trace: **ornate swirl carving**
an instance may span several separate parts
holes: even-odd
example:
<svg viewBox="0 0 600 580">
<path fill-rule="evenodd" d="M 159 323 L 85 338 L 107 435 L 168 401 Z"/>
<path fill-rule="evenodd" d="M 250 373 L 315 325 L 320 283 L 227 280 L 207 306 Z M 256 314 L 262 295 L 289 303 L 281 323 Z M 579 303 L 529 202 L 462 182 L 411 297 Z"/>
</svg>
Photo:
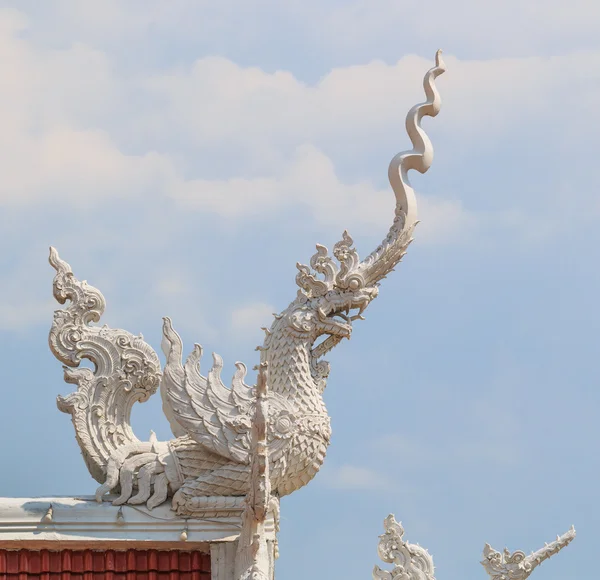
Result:
<svg viewBox="0 0 600 580">
<path fill-rule="evenodd" d="M 70 301 L 67 308 L 56 311 L 49 337 L 49 345 L 54 355 L 65 364 L 64 373 L 66 382 L 77 385 L 77 392 L 57 399 L 58 408 L 62 411 L 71 414 L 79 444 L 91 474 L 99 482 L 104 483 L 109 459 L 117 449 L 126 444 L 139 443 L 130 426 L 130 411 L 136 401 L 143 402 L 157 390 L 161 376 L 160 363 L 153 349 L 139 337 L 122 330 L 91 326 L 92 323 L 98 322 L 105 309 L 105 300 L 100 291 L 75 278 L 69 265 L 61 259 L 55 249 L 51 248 L 49 262 L 57 271 L 53 284 L 53 294 L 60 304 Z M 85 368 L 76 368 L 83 359 L 89 359 L 95 366 L 95 371 Z"/>
<path fill-rule="evenodd" d="M 378 547 L 378 554 L 382 561 L 396 564 L 391 571 L 384 571 L 375 565 L 372 576 L 374 580 L 434 580 L 434 564 L 431 556 L 426 549 L 414 544 L 410 544 L 403 539 L 404 529 L 401 523 L 396 521 L 394 515 L 390 514 L 384 521 L 385 533 L 381 535 Z"/>
<path fill-rule="evenodd" d="M 323 296 L 329 291 L 329 285 L 324 281 L 318 279 L 315 274 L 311 273 L 310 268 L 304 264 L 297 263 L 296 266 L 299 272 L 296 277 L 296 281 L 299 287 L 305 291 L 307 295 L 313 297 L 313 296 L 318 297 Z"/>
<path fill-rule="evenodd" d="M 344 230 L 342 240 L 334 244 L 333 252 L 334 256 L 339 260 L 341 267 L 336 280 L 337 285 L 341 288 L 355 290 L 365 286 L 365 281 L 363 277 L 357 270 L 360 260 L 357 252 L 353 246 L 354 243 L 352 237 Z"/>
</svg>

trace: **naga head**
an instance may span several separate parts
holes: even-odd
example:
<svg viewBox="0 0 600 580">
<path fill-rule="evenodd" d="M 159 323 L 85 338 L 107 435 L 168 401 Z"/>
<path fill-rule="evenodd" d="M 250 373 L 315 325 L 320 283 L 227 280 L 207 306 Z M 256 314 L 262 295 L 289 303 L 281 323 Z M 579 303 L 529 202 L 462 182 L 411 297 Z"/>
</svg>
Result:
<svg viewBox="0 0 600 580">
<path fill-rule="evenodd" d="M 379 291 L 378 284 L 380 277 L 372 275 L 372 268 L 368 267 L 367 261 L 361 262 L 350 235 L 345 231 L 341 240 L 333 246 L 333 256 L 329 255 L 327 248 L 321 245 L 316 246 L 317 251 L 310 260 L 310 266 L 297 264 L 298 273 L 296 279 L 299 289 L 297 297 L 285 314 L 289 326 L 295 331 L 309 334 L 314 341 L 325 335 L 326 339 L 317 347 L 318 351 L 314 353 L 317 357 L 326 353 L 344 338 L 350 338 L 355 320 L 364 320 L 363 313 L 372 300 L 377 297 Z"/>
<path fill-rule="evenodd" d="M 311 345 L 311 364 L 321 377 L 328 372 L 328 365 L 316 362 L 344 338 L 350 338 L 354 321 L 362 319 L 364 310 L 378 294 L 380 281 L 386 277 L 401 260 L 412 240 L 412 233 L 417 222 L 417 215 L 415 195 L 406 174 L 412 168 L 424 174 L 430 167 L 433 157 L 433 146 L 420 124 L 423 116 L 436 116 L 440 109 L 441 101 L 434 79 L 446 70 L 439 50 L 436 56 L 436 65 L 426 73 L 423 84 L 427 100 L 413 107 L 407 114 L 405 126 L 414 148 L 394 156 L 389 167 L 389 179 L 396 198 L 396 205 L 393 221 L 386 237 L 374 251 L 361 261 L 348 233 L 344 232 L 342 240 L 334 245 L 333 256 L 329 255 L 327 248 L 317 244 L 317 251 L 310 260 L 310 266 L 297 263 L 298 273 L 295 280 L 300 288 L 296 300 L 277 318 L 289 332 L 306 339 Z M 325 339 L 316 346 L 317 340 L 324 335 Z"/>
<path fill-rule="evenodd" d="M 296 299 L 283 314 L 290 329 L 295 333 L 301 333 L 309 337 L 313 345 L 325 334 L 325 339 L 312 349 L 311 353 L 314 359 L 320 358 L 345 338 L 350 338 L 354 322 L 358 320 L 364 320 L 363 314 L 368 305 L 379 294 L 379 283 L 401 259 L 412 239 L 411 234 L 416 222 L 407 225 L 407 213 L 402 206 L 398 211 L 388 235 L 379 247 L 364 260 L 360 260 L 350 235 L 345 230 L 341 240 L 334 245 L 332 257 L 326 247 L 319 245 L 315 246 L 317 250 L 310 260 L 310 266 L 297 264 L 296 282 L 300 288 Z"/>
</svg>

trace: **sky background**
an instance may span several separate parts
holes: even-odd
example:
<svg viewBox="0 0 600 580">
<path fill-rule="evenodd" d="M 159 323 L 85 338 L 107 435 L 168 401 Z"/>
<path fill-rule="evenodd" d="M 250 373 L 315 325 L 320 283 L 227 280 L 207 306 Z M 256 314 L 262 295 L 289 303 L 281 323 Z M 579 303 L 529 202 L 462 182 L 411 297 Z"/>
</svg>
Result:
<svg viewBox="0 0 600 580">
<path fill-rule="evenodd" d="M 403 128 L 407 109 L 422 99 L 421 79 L 441 47 L 449 70 L 437 81 L 444 102 L 439 117 L 424 121 L 437 153 L 427 175 L 413 175 L 421 221 L 408 254 L 347 341 L 328 356 L 333 370 L 325 393 L 334 433 L 325 466 L 310 485 L 283 500 L 278 578 L 370 578 L 384 517 L 391 512 L 405 524 L 407 540 L 426 546 L 434 556 L 438 578 L 485 578 L 479 559 L 484 542 L 530 552 L 576 524 L 578 539 L 534 574 L 537 579 L 595 578 L 599 533 L 600 349 L 599 193 L 600 111 L 600 4 L 592 0 L 322 1 L 22 0 L 0 3 L 0 349 L 3 363 L 0 417 L 0 496 L 89 495 L 96 487 L 79 456 L 70 419 L 55 408 L 55 395 L 71 392 L 46 342 L 54 308 L 47 246 L 55 245 L 76 274 L 102 290 L 109 304 L 102 322 L 138 333 L 159 349 L 162 316 L 170 315 L 189 352 L 194 341 L 224 356 L 227 377 L 238 359 L 253 367 L 264 326 L 295 297 L 295 262 L 308 262 L 317 241 L 331 247 L 347 227 L 364 256 L 381 240 L 391 220 L 394 205 L 386 174 L 390 158 L 410 145 Z M 134 428 L 143 439 L 152 427 L 162 440 L 171 436 L 158 397 L 134 408 Z"/>
</svg>

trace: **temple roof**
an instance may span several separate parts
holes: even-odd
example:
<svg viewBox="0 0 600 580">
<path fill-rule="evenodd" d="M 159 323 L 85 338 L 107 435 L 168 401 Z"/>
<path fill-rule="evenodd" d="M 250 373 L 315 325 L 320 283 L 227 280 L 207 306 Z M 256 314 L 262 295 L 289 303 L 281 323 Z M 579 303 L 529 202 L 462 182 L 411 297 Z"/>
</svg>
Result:
<svg viewBox="0 0 600 580">
<path fill-rule="evenodd" d="M 182 542 L 191 549 L 208 549 L 211 542 L 231 542 L 237 539 L 241 528 L 241 517 L 244 497 L 222 497 L 206 498 L 205 518 L 184 519 L 177 516 L 166 503 L 150 511 L 144 506 L 114 506 L 109 502 L 97 503 L 93 496 L 78 497 L 15 498 L 0 498 L 0 548 L 48 547 L 48 542 L 52 542 L 56 548 L 70 548 L 101 547 L 117 547 L 126 541 L 129 548 L 134 542 L 140 546 L 182 549 Z M 268 535 L 273 537 L 273 519 L 269 515 L 267 529 Z"/>
</svg>

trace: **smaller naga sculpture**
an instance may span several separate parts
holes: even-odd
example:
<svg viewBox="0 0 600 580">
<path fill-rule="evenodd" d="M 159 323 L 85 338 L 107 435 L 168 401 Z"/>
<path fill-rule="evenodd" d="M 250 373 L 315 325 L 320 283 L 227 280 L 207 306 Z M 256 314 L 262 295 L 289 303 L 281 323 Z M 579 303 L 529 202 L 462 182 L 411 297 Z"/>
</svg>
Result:
<svg viewBox="0 0 600 580">
<path fill-rule="evenodd" d="M 49 338 L 51 351 L 65 366 L 65 381 L 77 386 L 76 392 L 58 399 L 58 409 L 71 414 L 77 438 L 90 474 L 101 484 L 95 495 L 101 502 L 107 493 L 116 493 L 113 504 L 146 504 L 149 510 L 172 497 L 172 508 L 180 515 L 191 516 L 217 497 L 247 496 L 251 482 L 251 429 L 256 407 L 255 388 L 245 383 L 246 367 L 239 361 L 229 389 L 220 378 L 224 362 L 214 353 L 212 367 L 205 376 L 200 371 L 202 348 L 197 344 L 183 363 L 183 345 L 169 318 L 163 319 L 163 347 L 167 362 L 163 371 L 155 350 L 140 337 L 123 330 L 97 326 L 106 306 L 100 291 L 77 279 L 55 249 L 51 249 L 50 262 L 56 271 L 53 286 L 55 299 L 68 307 L 56 311 Z M 424 116 L 437 116 L 441 102 L 434 81 L 446 69 L 438 51 L 435 65 L 424 77 L 425 102 L 410 109 L 405 123 L 413 148 L 392 158 L 388 176 L 397 201 L 392 224 L 382 243 L 362 261 L 346 231 L 329 256 L 327 248 L 319 244 L 309 266 L 298 264 L 298 293 L 286 309 L 276 315 L 260 350 L 260 364 L 268 364 L 268 448 L 270 483 L 273 496 L 280 497 L 299 489 L 311 480 L 322 466 L 330 438 L 330 421 L 322 396 L 329 373 L 329 364 L 321 358 L 352 333 L 354 321 L 362 320 L 365 309 L 378 294 L 380 282 L 395 268 L 405 254 L 417 221 L 415 196 L 406 175 L 411 168 L 425 174 L 431 164 L 434 150 L 420 123 Z M 145 401 L 160 388 L 164 411 L 175 437 L 169 441 L 140 441 L 129 426 L 132 404 Z M 79 366 L 83 358 L 93 361 L 94 370 Z"/>
<path fill-rule="evenodd" d="M 525 580 L 539 564 L 558 552 L 569 544 L 576 536 L 575 528 L 572 526 L 570 530 L 550 543 L 546 543 L 544 547 L 528 555 L 521 551 L 516 551 L 511 554 L 506 547 L 502 553 L 501 553 L 492 548 L 489 544 L 485 545 L 483 552 L 484 559 L 481 562 L 492 580 Z"/>
<path fill-rule="evenodd" d="M 396 521 L 394 515 L 390 514 L 384 521 L 385 533 L 381 535 L 378 547 L 378 555 L 383 562 L 396 564 L 392 571 L 383 570 L 375 566 L 372 573 L 373 580 L 435 580 L 433 559 L 426 549 L 414 544 L 410 544 L 403 539 L 404 531 L 402 524 Z"/>
<path fill-rule="evenodd" d="M 384 521 L 385 534 L 381 535 L 378 547 L 378 553 L 381 560 L 387 563 L 394 563 L 394 568 L 390 571 L 383 570 L 375 566 L 373 572 L 373 580 L 435 580 L 433 559 L 426 549 L 418 545 L 408 543 L 403 539 L 404 531 L 402 524 L 396 521 L 394 515 L 390 514 Z M 502 553 L 495 550 L 487 543 L 484 548 L 482 564 L 492 580 L 525 580 L 539 564 L 558 552 L 569 544 L 577 536 L 573 526 L 569 531 L 541 549 L 527 556 L 523 551 L 516 551 L 511 554 L 506 548 Z"/>
</svg>

